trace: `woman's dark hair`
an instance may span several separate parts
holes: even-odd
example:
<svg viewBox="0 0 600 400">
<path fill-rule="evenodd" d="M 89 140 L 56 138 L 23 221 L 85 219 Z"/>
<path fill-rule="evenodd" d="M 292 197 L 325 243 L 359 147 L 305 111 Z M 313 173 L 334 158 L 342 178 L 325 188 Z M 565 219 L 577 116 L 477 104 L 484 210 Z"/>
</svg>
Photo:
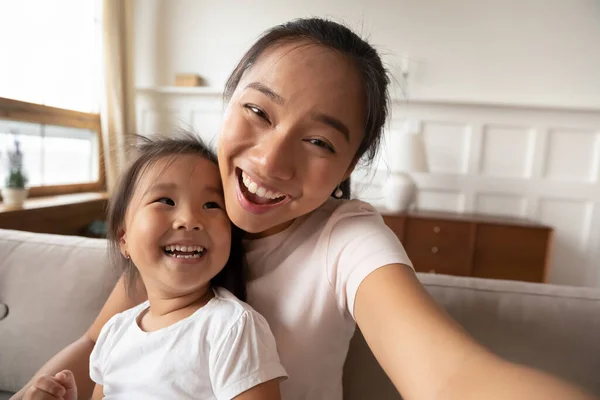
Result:
<svg viewBox="0 0 600 400">
<path fill-rule="evenodd" d="M 126 259 L 121 253 L 119 243 L 119 234 L 124 224 L 126 213 L 137 185 L 146 170 L 160 159 L 171 156 L 176 157 L 180 155 L 197 155 L 217 165 L 217 156 L 203 142 L 198 135 L 188 132 L 181 132 L 170 137 L 164 136 L 149 138 L 141 136 L 135 136 L 136 143 L 132 147 L 134 154 L 133 160 L 120 177 L 109 202 L 107 224 L 108 224 L 107 235 L 110 259 L 114 267 L 123 274 L 128 295 L 132 297 L 135 292 L 136 284 L 140 278 L 138 270 L 130 259 Z M 242 301 L 246 301 L 246 263 L 242 241 L 244 232 L 231 223 L 231 248 L 229 258 L 225 266 L 211 281 L 211 285 L 222 287 L 230 291 Z"/>
<path fill-rule="evenodd" d="M 333 21 L 319 18 L 295 19 L 294 20 L 274 27 L 264 33 L 245 54 L 233 71 L 226 83 L 224 93 L 225 102 L 229 100 L 246 71 L 252 68 L 262 54 L 268 49 L 280 44 L 306 40 L 337 51 L 352 60 L 360 73 L 366 95 L 365 102 L 366 118 L 364 130 L 364 136 L 355 156 L 354 163 L 362 159 L 367 164 L 373 161 L 377 154 L 388 112 L 389 96 L 388 91 L 389 79 L 388 74 L 377 51 L 368 43 L 347 27 Z M 350 183 L 348 179 L 340 184 L 345 199 L 350 197 Z"/>
</svg>

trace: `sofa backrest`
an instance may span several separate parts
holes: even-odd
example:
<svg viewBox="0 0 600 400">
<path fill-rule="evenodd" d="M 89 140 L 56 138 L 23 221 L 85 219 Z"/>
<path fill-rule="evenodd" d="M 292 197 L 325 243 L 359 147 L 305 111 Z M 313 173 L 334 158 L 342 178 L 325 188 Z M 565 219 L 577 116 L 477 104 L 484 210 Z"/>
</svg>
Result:
<svg viewBox="0 0 600 400">
<path fill-rule="evenodd" d="M 117 274 L 108 266 L 105 240 L 0 230 L 0 390 L 16 391 L 54 354 L 83 334 L 99 311 L 117 280 Z M 438 302 L 481 343 L 505 358 L 542 369 L 571 381 L 600 396 L 600 292 L 592 289 L 423 274 L 419 274 L 419 279 Z M 370 399 L 387 400 L 400 398 L 372 355 L 358 329 L 351 344 L 344 372 L 344 399 L 349 400 Z M 2 304 L 8 306 L 8 314 L 4 316 Z"/>
</svg>

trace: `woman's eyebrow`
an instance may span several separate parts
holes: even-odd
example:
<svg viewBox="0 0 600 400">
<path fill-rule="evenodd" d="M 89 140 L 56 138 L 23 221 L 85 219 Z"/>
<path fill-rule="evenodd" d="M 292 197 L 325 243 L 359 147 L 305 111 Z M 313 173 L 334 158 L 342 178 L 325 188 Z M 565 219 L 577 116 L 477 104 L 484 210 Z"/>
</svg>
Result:
<svg viewBox="0 0 600 400">
<path fill-rule="evenodd" d="M 284 105 L 285 101 L 280 95 L 275 92 L 270 88 L 264 84 L 259 82 L 252 82 L 246 86 L 246 88 L 250 88 L 258 91 L 262 93 L 271 99 L 275 102 L 280 105 Z"/>
<path fill-rule="evenodd" d="M 349 131 L 348 127 L 344 123 L 338 119 L 329 115 L 321 113 L 316 112 L 312 114 L 312 119 L 316 121 L 320 122 L 329 126 L 341 133 L 344 137 L 348 143 L 350 142 Z"/>
</svg>

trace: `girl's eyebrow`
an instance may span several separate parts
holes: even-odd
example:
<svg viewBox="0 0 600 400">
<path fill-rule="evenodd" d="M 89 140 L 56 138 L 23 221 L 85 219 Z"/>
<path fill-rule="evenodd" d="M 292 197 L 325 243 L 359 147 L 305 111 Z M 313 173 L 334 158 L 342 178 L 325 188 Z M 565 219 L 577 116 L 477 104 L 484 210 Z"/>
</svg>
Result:
<svg viewBox="0 0 600 400">
<path fill-rule="evenodd" d="M 219 186 L 220 187 L 209 185 L 208 185 L 204 187 L 205 192 L 206 191 L 213 192 L 217 194 L 222 196 L 223 194 L 223 188 Z"/>
<path fill-rule="evenodd" d="M 145 194 L 149 194 L 160 191 L 165 191 L 177 189 L 179 186 L 174 183 L 159 183 L 151 186 L 146 190 Z M 218 186 L 210 185 L 205 185 L 203 189 L 204 191 L 213 192 L 217 194 L 222 195 L 223 191 L 222 187 Z"/>
<path fill-rule="evenodd" d="M 146 190 L 146 194 L 158 191 L 169 190 L 178 188 L 177 187 L 177 185 L 173 183 L 158 183 L 160 184 L 155 184 L 151 186 Z"/>
</svg>

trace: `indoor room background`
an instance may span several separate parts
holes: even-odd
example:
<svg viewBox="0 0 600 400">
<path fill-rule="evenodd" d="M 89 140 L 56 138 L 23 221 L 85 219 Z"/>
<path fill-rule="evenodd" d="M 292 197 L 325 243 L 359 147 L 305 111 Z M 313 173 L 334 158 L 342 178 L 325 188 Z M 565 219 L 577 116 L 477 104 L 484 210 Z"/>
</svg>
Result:
<svg viewBox="0 0 600 400">
<path fill-rule="evenodd" d="M 386 133 L 386 145 L 376 165 L 352 175 L 356 196 L 380 206 L 383 202 L 382 185 L 390 175 L 389 161 L 394 155 L 392 136 L 408 129 L 423 133 L 430 172 L 413 174 L 419 189 L 417 209 L 526 218 L 554 228 L 547 281 L 552 283 L 600 287 L 600 188 L 598 181 L 600 146 L 600 23 L 600 3 L 593 0 L 544 0 L 510 1 L 501 0 L 405 1 L 262 1 L 136 0 L 134 15 L 133 59 L 138 132 L 163 132 L 178 127 L 191 127 L 214 144 L 223 110 L 222 87 L 236 60 L 265 28 L 297 17 L 329 16 L 357 30 L 380 50 L 393 77 L 391 118 Z M 173 86 L 176 73 L 196 73 L 205 80 L 205 86 L 185 88 Z"/>
</svg>

